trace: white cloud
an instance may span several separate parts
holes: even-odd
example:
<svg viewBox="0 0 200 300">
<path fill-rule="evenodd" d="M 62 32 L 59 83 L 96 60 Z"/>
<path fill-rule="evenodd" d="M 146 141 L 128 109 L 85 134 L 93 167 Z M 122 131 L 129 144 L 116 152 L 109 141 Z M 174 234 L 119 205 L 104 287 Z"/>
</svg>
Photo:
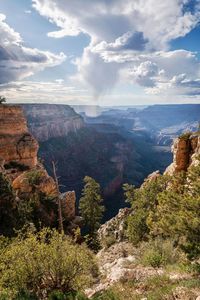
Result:
<svg viewBox="0 0 200 300">
<path fill-rule="evenodd" d="M 153 48 L 162 48 L 167 46 L 167 43 L 173 39 L 184 35 L 197 25 L 200 16 L 198 6 L 196 6 L 194 13 L 183 9 L 189 2 L 189 0 L 170 0 L 166 1 L 160 0 L 94 0 L 45 0 L 32 0 L 33 6 L 41 15 L 46 17 L 60 28 L 61 32 L 53 35 L 57 37 L 65 35 L 76 35 L 82 32 L 89 34 L 93 41 L 102 41 L 111 42 L 130 31 L 143 33 L 144 37 L 149 40 Z"/>
<path fill-rule="evenodd" d="M 0 84 L 9 82 L 11 81 L 20 80 L 46 68 L 47 67 L 52 67 L 62 63 L 65 59 L 65 56 L 62 52 L 58 55 L 52 53 L 48 51 L 42 51 L 35 48 L 31 48 L 24 46 L 22 39 L 19 33 L 16 32 L 5 22 L 6 16 L 0 13 Z"/>
<path fill-rule="evenodd" d="M 8 83 L 4 84 L 0 84 L 0 89 L 1 95 L 4 95 L 8 100 L 8 102 L 12 101 L 17 102 L 40 103 L 40 102 L 63 103 L 67 103 L 77 101 L 81 99 L 83 102 L 88 100 L 87 94 L 87 90 L 82 89 L 78 89 L 73 86 L 67 86 L 65 82 L 61 78 L 53 81 L 32 81 L 28 80 L 24 81 L 15 81 Z"/>
<path fill-rule="evenodd" d="M 182 50 L 178 51 L 170 51 L 170 42 L 174 39 L 185 36 L 188 33 L 198 24 L 200 17 L 200 0 L 193 1 L 193 9 L 189 9 L 190 0 L 170 0 L 166 1 L 160 0 L 84 0 L 32 0 L 33 6 L 41 15 L 47 18 L 59 28 L 60 30 L 48 33 L 48 36 L 58 38 L 69 35 L 77 35 L 81 32 L 88 34 L 91 38 L 91 42 L 84 50 L 82 57 L 76 60 L 77 70 L 76 80 L 79 79 L 90 86 L 96 96 L 106 93 L 119 79 L 137 84 L 145 88 L 146 93 L 180 93 L 184 92 L 188 94 L 196 93 L 197 89 L 194 85 L 187 88 L 183 88 L 183 84 L 174 83 L 172 79 L 181 74 L 186 74 L 187 82 L 198 82 L 200 75 L 199 63 L 196 54 L 191 52 Z"/>
</svg>

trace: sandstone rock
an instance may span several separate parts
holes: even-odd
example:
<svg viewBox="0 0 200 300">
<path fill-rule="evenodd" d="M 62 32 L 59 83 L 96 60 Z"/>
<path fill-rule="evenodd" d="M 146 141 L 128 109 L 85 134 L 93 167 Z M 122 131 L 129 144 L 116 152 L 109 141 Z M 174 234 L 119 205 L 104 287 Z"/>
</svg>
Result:
<svg viewBox="0 0 200 300">
<path fill-rule="evenodd" d="M 99 239 L 102 244 L 106 243 L 106 239 L 108 238 L 112 238 L 114 243 L 114 241 L 122 241 L 124 238 L 124 232 L 125 220 L 127 216 L 131 213 L 131 209 L 127 208 L 122 208 L 124 209 L 120 209 L 118 214 L 113 218 L 108 221 L 100 227 L 98 231 L 98 235 Z"/>
<path fill-rule="evenodd" d="M 0 159 L 4 161 L 4 164 L 8 164 L 13 161 L 31 168 L 35 167 L 37 165 L 37 161 L 38 143 L 28 131 L 25 118 L 24 117 L 23 112 L 21 108 L 17 106 L 1 105 L 0 108 Z"/>
<path fill-rule="evenodd" d="M 29 171 L 24 172 L 15 179 L 12 184 L 13 188 L 16 190 L 19 195 L 22 194 L 27 194 L 32 193 L 35 189 L 39 192 L 41 192 L 51 197 L 53 197 L 57 196 L 56 186 L 54 181 L 52 177 L 50 177 L 45 169 L 41 166 L 37 166 L 37 167 Z"/>
<path fill-rule="evenodd" d="M 148 176 L 144 181 L 144 184 L 143 182 L 142 186 L 146 184 L 145 183 L 149 182 L 154 181 L 159 177 L 161 176 L 159 175 L 161 175 L 159 170 L 158 170 L 156 171 L 155 171 L 149 175 Z"/>
<path fill-rule="evenodd" d="M 62 205 L 63 213 L 67 218 L 69 220 L 71 220 L 75 218 L 76 210 L 76 198 L 75 191 L 69 191 L 60 195 L 62 201 Z"/>
<path fill-rule="evenodd" d="M 198 135 L 190 135 L 192 136 L 187 136 L 183 138 L 181 137 L 177 138 L 174 142 L 173 147 L 172 145 L 173 158 L 173 162 L 166 170 L 164 174 L 172 175 L 177 172 L 183 171 L 187 171 L 188 167 L 197 163 L 197 157 L 200 153 L 200 136 Z"/>
</svg>

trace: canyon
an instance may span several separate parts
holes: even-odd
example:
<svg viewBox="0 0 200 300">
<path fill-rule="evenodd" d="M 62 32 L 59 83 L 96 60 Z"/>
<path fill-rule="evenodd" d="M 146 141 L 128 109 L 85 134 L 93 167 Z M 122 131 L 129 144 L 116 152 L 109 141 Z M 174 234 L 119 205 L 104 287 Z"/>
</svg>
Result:
<svg viewBox="0 0 200 300">
<path fill-rule="evenodd" d="M 57 170 L 62 192 L 75 189 L 77 197 L 77 206 L 83 186 L 83 178 L 87 175 L 92 177 L 100 183 L 105 201 L 106 208 L 105 221 L 117 213 L 118 209 L 126 205 L 123 199 L 122 186 L 126 182 L 131 183 L 137 186 L 141 185 L 145 177 L 156 169 L 164 172 L 165 168 L 172 162 L 172 155 L 170 151 L 170 146 L 174 138 L 187 129 L 195 130 L 198 126 L 199 111 L 200 107 L 199 105 L 180 106 L 176 105 L 156 105 L 148 107 L 110 108 L 102 108 L 94 106 L 74 106 L 74 108 L 67 105 L 41 104 L 24 104 L 22 107 L 27 118 L 29 130 L 39 141 L 39 157 L 43 162 L 49 174 L 52 175 L 52 161 L 57 162 Z"/>
<path fill-rule="evenodd" d="M 41 104 L 22 104 L 18 106 L 0 105 L 0 137 L 1 141 L 0 148 L 1 165 L 5 165 L 6 171 L 12 179 L 15 189 L 22 192 L 29 191 L 30 187 L 26 186 L 24 179 L 30 169 L 38 169 L 42 178 L 39 190 L 54 194 L 54 185 L 52 177 L 52 161 L 56 162 L 61 192 L 76 191 L 76 208 L 83 188 L 83 178 L 87 175 L 92 177 L 100 183 L 107 210 L 105 214 L 104 221 L 114 216 L 120 208 L 126 206 L 123 197 L 122 185 L 127 182 L 139 186 L 149 174 L 158 169 L 163 173 L 172 160 L 170 149 L 171 140 L 175 138 L 181 131 L 177 124 L 178 121 L 190 124 L 190 128 L 197 128 L 199 112 L 199 106 L 174 106 L 174 118 L 168 118 L 173 111 L 171 106 L 156 106 L 144 108 L 109 109 L 98 111 L 98 116 L 93 117 L 89 116 L 84 112 L 80 115 L 71 107 L 67 105 Z M 172 137 L 162 135 L 163 144 L 160 139 L 161 133 L 171 127 L 176 128 Z M 191 118 L 192 110 L 197 111 Z M 87 110 L 91 115 L 92 108 Z M 176 122 L 175 114 L 179 116 Z M 24 170 L 20 172 L 20 165 Z M 187 149 L 181 152 L 188 152 Z"/>
</svg>

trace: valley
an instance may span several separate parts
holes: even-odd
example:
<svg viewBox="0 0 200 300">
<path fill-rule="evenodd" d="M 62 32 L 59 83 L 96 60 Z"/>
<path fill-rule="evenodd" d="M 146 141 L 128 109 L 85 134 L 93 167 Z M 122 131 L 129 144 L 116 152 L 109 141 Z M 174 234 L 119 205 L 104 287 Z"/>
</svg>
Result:
<svg viewBox="0 0 200 300">
<path fill-rule="evenodd" d="M 161 106 L 163 105 L 134 108 L 119 109 L 109 108 L 79 107 L 79 115 L 74 109 L 69 106 L 61 105 L 43 104 L 33 105 L 22 105 L 24 111 L 28 121 L 28 126 L 30 131 L 39 143 L 39 156 L 51 176 L 52 174 L 52 161 L 56 162 L 57 166 L 57 172 L 62 193 L 69 190 L 75 190 L 78 199 L 80 198 L 82 187 L 83 189 L 83 179 L 86 175 L 90 176 L 99 182 L 102 188 L 103 196 L 105 200 L 106 210 L 104 217 L 104 221 L 109 219 L 115 215 L 121 207 L 127 206 L 123 198 L 122 187 L 123 183 L 129 183 L 139 187 L 148 174 L 156 170 L 164 171 L 166 167 L 172 161 L 171 146 L 173 139 L 182 132 L 188 130 L 196 130 L 198 126 L 198 121 L 200 113 L 200 105 L 181 106 L 177 105 Z M 98 116 L 90 116 L 93 111 L 98 111 Z"/>
</svg>

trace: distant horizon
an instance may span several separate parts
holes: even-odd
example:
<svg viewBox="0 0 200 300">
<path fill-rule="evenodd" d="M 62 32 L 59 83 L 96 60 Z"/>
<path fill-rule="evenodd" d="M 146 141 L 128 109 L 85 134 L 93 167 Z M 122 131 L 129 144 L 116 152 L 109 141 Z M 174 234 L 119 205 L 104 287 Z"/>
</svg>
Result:
<svg viewBox="0 0 200 300">
<path fill-rule="evenodd" d="M 135 107 L 139 106 L 140 107 L 157 106 L 180 106 L 195 105 L 193 106 L 199 105 L 200 107 L 200 103 L 169 103 L 147 104 L 139 104 L 121 105 L 108 105 L 90 104 L 74 104 L 62 103 L 58 103 L 40 102 L 41 103 L 33 102 L 8 102 L 5 104 L 14 105 L 62 105 L 73 106 L 88 106 L 105 107 Z"/>
</svg>

